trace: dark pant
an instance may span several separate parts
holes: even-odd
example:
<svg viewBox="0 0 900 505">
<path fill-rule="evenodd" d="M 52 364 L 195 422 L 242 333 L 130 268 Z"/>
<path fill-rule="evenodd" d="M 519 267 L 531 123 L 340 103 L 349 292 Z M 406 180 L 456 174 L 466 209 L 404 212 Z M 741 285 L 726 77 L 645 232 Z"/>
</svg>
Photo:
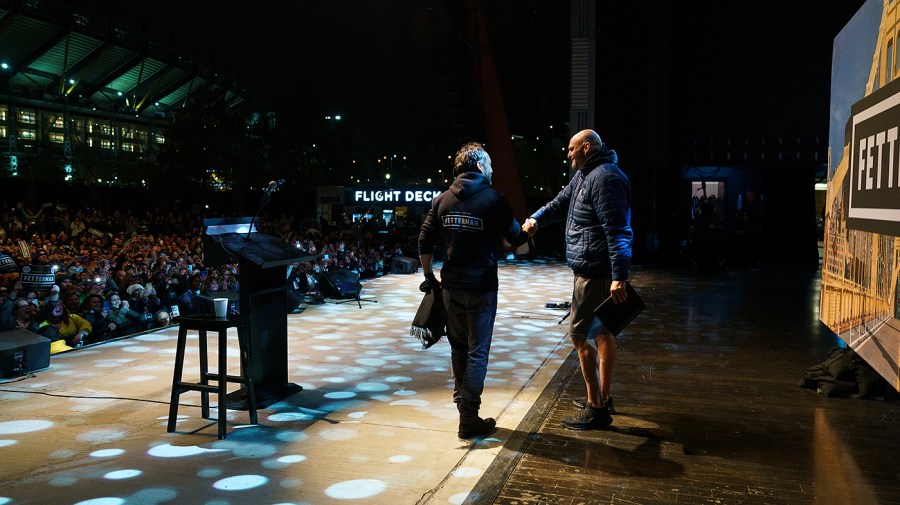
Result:
<svg viewBox="0 0 900 505">
<path fill-rule="evenodd" d="M 497 291 L 482 292 L 443 288 L 443 298 L 447 313 L 447 322 L 448 340 L 451 346 L 451 364 L 454 380 L 454 400 L 457 404 L 461 421 L 475 419 L 478 415 L 487 367 L 497 304 Z"/>
</svg>

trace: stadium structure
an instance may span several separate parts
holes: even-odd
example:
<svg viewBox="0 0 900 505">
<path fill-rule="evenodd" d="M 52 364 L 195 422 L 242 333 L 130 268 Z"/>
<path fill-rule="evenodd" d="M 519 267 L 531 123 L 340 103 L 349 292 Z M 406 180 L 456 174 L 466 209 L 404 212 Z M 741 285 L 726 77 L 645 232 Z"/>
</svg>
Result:
<svg viewBox="0 0 900 505">
<path fill-rule="evenodd" d="M 61 2 L 42 0 L 0 0 L 0 170 L 0 178 L 21 178 L 24 174 L 47 182 L 84 181 L 93 175 L 84 167 L 99 163 L 114 166 L 119 162 L 155 162 L 156 151 L 166 142 L 166 131 L 176 111 L 199 97 L 220 99 L 230 111 L 247 100 L 246 86 L 233 76 L 227 76 L 174 48 L 164 47 L 143 34 L 115 24 L 95 14 Z M 114 170 L 105 172 L 109 178 L 111 183 L 116 174 Z"/>
</svg>

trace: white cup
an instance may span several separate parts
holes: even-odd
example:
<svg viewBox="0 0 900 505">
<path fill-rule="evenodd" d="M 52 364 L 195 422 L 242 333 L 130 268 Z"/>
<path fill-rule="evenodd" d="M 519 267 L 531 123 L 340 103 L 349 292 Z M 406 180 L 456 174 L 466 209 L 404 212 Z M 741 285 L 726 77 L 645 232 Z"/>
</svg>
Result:
<svg viewBox="0 0 900 505">
<path fill-rule="evenodd" d="M 228 298 L 214 298 L 213 300 L 214 304 L 215 316 L 220 318 L 226 317 L 227 313 L 228 302 Z"/>
</svg>

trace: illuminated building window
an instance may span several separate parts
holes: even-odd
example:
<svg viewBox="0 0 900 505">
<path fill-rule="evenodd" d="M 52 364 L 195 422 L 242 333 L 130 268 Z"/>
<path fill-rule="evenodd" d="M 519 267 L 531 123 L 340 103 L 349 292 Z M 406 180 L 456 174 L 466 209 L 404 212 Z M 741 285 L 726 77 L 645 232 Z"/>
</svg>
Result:
<svg viewBox="0 0 900 505">
<path fill-rule="evenodd" d="M 130 143 L 123 143 L 121 147 L 122 151 L 130 152 L 134 152 L 135 148 L 134 144 Z"/>
<path fill-rule="evenodd" d="M 36 134 L 35 130 L 32 130 L 24 129 L 20 131 L 20 137 L 25 140 L 32 140 L 36 139 Z"/>
<path fill-rule="evenodd" d="M 94 122 L 92 121 L 88 121 L 87 125 L 87 129 L 88 133 L 93 133 L 94 127 Z"/>
<path fill-rule="evenodd" d="M 0 137 L 4 137 L 4 139 L 7 135 L 7 127 L 5 126 L 0 126 Z"/>
<path fill-rule="evenodd" d="M 7 117 L 7 109 L 4 107 L 0 107 L 0 121 L 6 121 Z"/>
<path fill-rule="evenodd" d="M 165 139 L 163 136 L 159 135 L 157 135 L 156 138 L 156 143 L 159 144 L 163 144 L 165 143 Z"/>
<path fill-rule="evenodd" d="M 103 124 L 99 127 L 101 128 L 101 133 L 105 135 L 111 135 L 113 134 L 113 130 L 111 126 L 107 124 Z"/>
<path fill-rule="evenodd" d="M 50 142 L 57 143 L 62 143 L 64 142 L 64 138 L 63 134 L 59 133 L 52 132 L 49 134 L 49 138 Z"/>
<path fill-rule="evenodd" d="M 89 138 L 88 140 L 87 138 L 87 144 L 89 147 L 93 147 L 94 143 L 93 139 Z"/>
<path fill-rule="evenodd" d="M 121 130 L 121 134 L 123 138 L 129 139 L 133 139 L 134 137 L 134 130 L 129 128 L 122 128 Z"/>
<path fill-rule="evenodd" d="M 101 143 L 101 148 L 104 149 L 110 149 L 110 150 L 114 149 L 114 145 L 113 141 L 107 139 L 103 139 L 99 142 Z"/>
<path fill-rule="evenodd" d="M 34 112 L 28 111 L 18 111 L 18 122 L 25 124 L 36 124 L 36 116 Z"/>
<path fill-rule="evenodd" d="M 60 129 L 64 127 L 64 122 L 63 118 L 59 117 L 55 118 L 54 119 L 52 125 L 53 128 L 60 128 Z"/>
</svg>

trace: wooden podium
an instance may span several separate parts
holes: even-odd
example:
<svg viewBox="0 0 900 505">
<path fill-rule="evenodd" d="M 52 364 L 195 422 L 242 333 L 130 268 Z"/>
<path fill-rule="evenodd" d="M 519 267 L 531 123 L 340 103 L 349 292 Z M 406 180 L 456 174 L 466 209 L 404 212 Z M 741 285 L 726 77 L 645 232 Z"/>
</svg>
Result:
<svg viewBox="0 0 900 505">
<path fill-rule="evenodd" d="M 301 386 L 289 382 L 287 370 L 287 316 L 288 312 L 287 265 L 298 262 L 315 260 L 315 256 L 298 256 L 297 249 L 285 243 L 278 237 L 257 233 L 224 233 L 213 236 L 205 235 L 204 242 L 207 247 L 213 248 L 208 265 L 220 263 L 216 260 L 237 258 L 240 270 L 239 311 L 242 316 L 250 315 L 249 371 L 243 371 L 254 380 L 257 408 L 264 408 L 301 390 Z M 246 409 L 244 389 L 229 394 L 229 408 Z"/>
</svg>

